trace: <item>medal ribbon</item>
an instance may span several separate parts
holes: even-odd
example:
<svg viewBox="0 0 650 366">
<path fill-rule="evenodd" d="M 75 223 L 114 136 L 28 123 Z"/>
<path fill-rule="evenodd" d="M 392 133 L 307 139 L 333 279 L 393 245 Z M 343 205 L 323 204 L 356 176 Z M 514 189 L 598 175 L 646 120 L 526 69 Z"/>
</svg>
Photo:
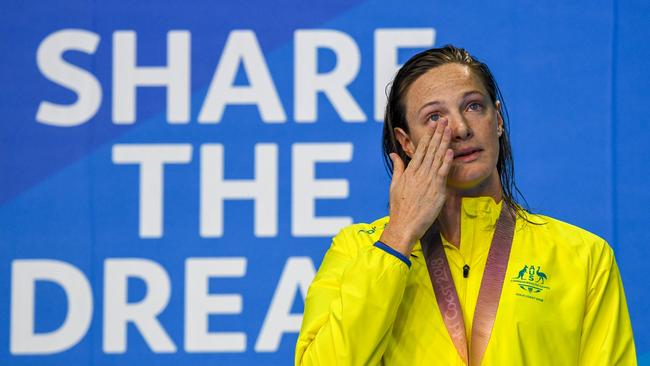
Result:
<svg viewBox="0 0 650 366">
<path fill-rule="evenodd" d="M 515 224 L 512 211 L 504 204 L 498 219 L 490 248 L 475 310 L 473 319 L 471 351 L 468 346 L 463 317 L 458 296 L 441 240 L 440 235 L 437 231 L 432 234 L 428 245 L 423 246 L 427 267 L 439 308 L 447 330 L 460 356 L 467 365 L 476 366 L 480 365 L 488 343 L 494 323 L 502 290 L 506 270 L 512 245 Z"/>
</svg>

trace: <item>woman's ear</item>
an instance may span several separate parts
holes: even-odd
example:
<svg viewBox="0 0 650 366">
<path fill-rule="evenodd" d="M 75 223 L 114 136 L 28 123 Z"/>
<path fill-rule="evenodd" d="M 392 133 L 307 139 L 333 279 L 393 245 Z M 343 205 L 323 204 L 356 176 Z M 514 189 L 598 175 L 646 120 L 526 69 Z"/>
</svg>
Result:
<svg viewBox="0 0 650 366">
<path fill-rule="evenodd" d="M 410 138 L 406 132 L 402 128 L 396 127 L 394 130 L 394 134 L 402 149 L 406 154 L 410 158 L 412 158 L 415 152 L 415 146 Z"/>
<path fill-rule="evenodd" d="M 504 129 L 503 128 L 503 119 L 501 113 L 501 105 L 500 101 L 497 100 L 495 104 L 498 125 L 497 128 L 498 135 L 500 138 L 503 133 Z"/>
</svg>

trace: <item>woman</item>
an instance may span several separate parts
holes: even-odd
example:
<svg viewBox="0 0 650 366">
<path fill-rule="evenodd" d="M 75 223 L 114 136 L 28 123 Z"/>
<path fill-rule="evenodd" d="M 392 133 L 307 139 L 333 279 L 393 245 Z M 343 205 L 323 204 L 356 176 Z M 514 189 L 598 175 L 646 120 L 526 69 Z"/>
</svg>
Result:
<svg viewBox="0 0 650 366">
<path fill-rule="evenodd" d="M 296 351 L 296 365 L 465 365 L 636 365 L 631 327 L 621 280 L 611 248 L 602 239 L 579 228 L 545 216 L 527 213 L 516 202 L 512 160 L 502 97 L 489 69 L 462 49 L 448 46 L 423 52 L 410 59 L 396 75 L 388 98 L 384 126 L 383 143 L 392 173 L 389 216 L 368 224 L 356 224 L 343 229 L 334 239 L 307 294 L 304 317 Z"/>
</svg>

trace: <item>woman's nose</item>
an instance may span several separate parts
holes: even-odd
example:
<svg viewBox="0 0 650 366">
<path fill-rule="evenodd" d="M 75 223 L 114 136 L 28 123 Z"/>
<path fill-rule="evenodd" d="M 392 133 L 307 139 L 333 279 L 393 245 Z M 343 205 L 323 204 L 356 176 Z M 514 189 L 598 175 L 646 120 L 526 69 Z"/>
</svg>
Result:
<svg viewBox="0 0 650 366">
<path fill-rule="evenodd" d="M 450 116 L 449 125 L 452 131 L 452 139 L 461 141 L 466 140 L 472 137 L 473 133 L 467 121 L 462 114 L 458 114 L 453 116 Z"/>
</svg>

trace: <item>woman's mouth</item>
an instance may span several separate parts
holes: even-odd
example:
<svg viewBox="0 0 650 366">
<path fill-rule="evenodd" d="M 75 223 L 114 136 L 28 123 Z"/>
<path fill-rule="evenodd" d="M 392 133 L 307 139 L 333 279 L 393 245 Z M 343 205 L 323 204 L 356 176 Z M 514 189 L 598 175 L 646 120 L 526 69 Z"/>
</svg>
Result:
<svg viewBox="0 0 650 366">
<path fill-rule="evenodd" d="M 466 148 L 454 152 L 454 161 L 466 162 L 470 162 L 476 160 L 479 156 L 479 155 L 482 150 L 483 149 L 475 148 Z"/>
</svg>

